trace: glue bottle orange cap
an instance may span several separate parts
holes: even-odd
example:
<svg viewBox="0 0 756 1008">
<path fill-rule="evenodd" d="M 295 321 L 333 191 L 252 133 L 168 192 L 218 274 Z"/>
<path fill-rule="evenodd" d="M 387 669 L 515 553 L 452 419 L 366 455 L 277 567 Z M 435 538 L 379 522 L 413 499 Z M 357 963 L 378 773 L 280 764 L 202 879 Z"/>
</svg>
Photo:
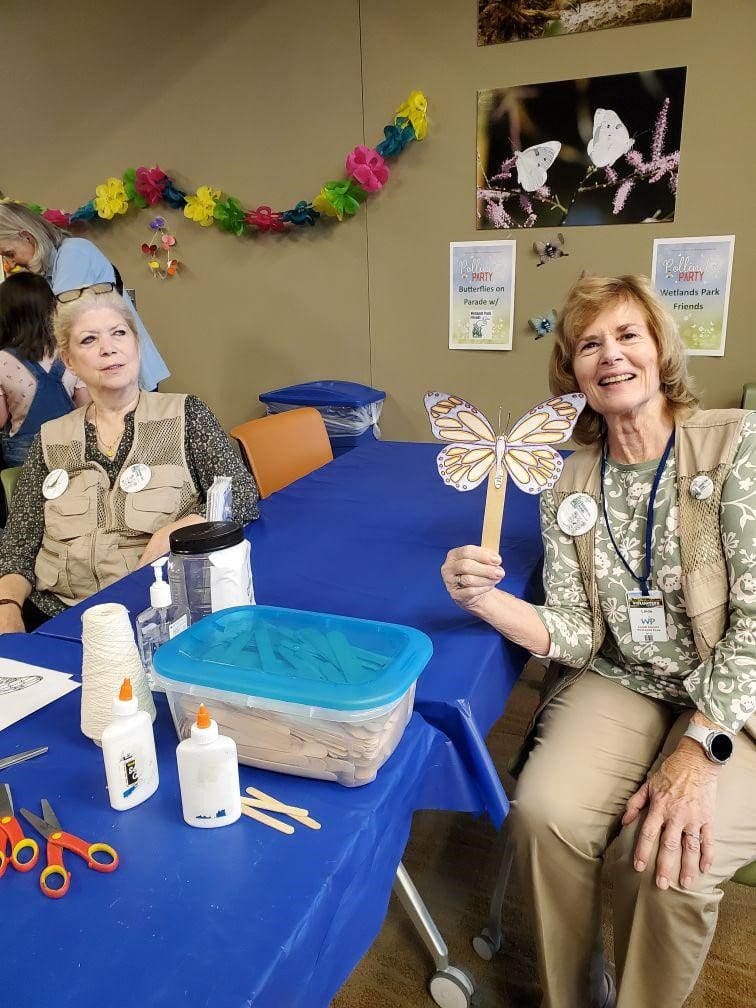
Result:
<svg viewBox="0 0 756 1008">
<path fill-rule="evenodd" d="M 201 703 L 198 710 L 196 723 L 199 728 L 205 729 L 210 727 L 211 721 L 210 713 L 205 706 Z"/>
<path fill-rule="evenodd" d="M 130 701 L 133 697 L 133 691 L 130 677 L 125 677 L 119 691 L 119 700 L 124 701 Z"/>
</svg>

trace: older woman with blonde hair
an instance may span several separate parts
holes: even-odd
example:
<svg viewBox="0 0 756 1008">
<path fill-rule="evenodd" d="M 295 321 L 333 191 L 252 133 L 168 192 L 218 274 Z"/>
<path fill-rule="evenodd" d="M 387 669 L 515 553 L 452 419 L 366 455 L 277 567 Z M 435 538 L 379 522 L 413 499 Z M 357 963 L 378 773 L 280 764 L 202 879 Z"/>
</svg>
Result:
<svg viewBox="0 0 756 1008">
<path fill-rule="evenodd" d="M 558 483 L 541 497 L 546 605 L 530 605 L 495 587 L 504 575 L 500 557 L 473 545 L 450 550 L 442 569 L 443 582 L 456 602 L 538 656 L 551 658 L 554 674 L 530 736 L 530 750 L 519 779 L 509 827 L 516 860 L 532 902 L 544 1005 L 553 1008 L 596 1006 L 680 1008 L 695 983 L 714 933 L 722 883 L 756 855 L 756 582 L 752 573 L 756 532 L 756 416 L 742 410 L 700 410 L 686 373 L 684 349 L 673 322 L 645 277 L 583 278 L 573 287 L 559 316 L 549 371 L 553 393 L 582 392 L 588 401 L 574 432 L 580 448 L 568 458 Z M 600 935 L 602 870 L 606 862 L 612 873 L 617 984 L 605 969 Z"/>
<path fill-rule="evenodd" d="M 170 531 L 203 520 L 207 491 L 217 475 L 232 476 L 234 518 L 242 523 L 257 517 L 257 488 L 212 412 L 195 396 L 141 391 L 139 387 L 140 346 L 135 320 L 126 302 L 115 293 L 95 294 L 90 291 L 59 309 L 54 330 L 61 358 L 86 386 L 92 401 L 86 406 L 43 425 L 20 472 L 5 533 L 0 548 L 0 632 L 21 631 L 28 629 L 168 551 Z"/>
<path fill-rule="evenodd" d="M 100 293 L 119 289 L 133 314 L 141 344 L 140 387 L 149 390 L 155 389 L 159 382 L 169 377 L 170 373 L 133 306 L 127 292 L 121 291 L 115 268 L 96 246 L 90 240 L 71 236 L 22 203 L 3 199 L 0 203 L 0 255 L 9 268 L 19 267 L 46 277 L 59 303 L 75 300 L 86 289 L 93 289 Z"/>
</svg>

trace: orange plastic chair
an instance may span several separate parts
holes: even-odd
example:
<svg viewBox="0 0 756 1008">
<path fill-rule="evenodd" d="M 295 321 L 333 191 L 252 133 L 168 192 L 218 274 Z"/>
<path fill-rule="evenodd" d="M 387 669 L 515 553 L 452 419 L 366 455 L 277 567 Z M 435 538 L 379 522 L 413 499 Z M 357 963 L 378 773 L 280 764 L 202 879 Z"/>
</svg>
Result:
<svg viewBox="0 0 756 1008">
<path fill-rule="evenodd" d="M 322 417 L 314 407 L 303 407 L 251 420 L 232 428 L 231 434 L 238 442 L 247 465 L 257 481 L 261 499 L 266 497 L 333 460 L 333 454 Z"/>
</svg>

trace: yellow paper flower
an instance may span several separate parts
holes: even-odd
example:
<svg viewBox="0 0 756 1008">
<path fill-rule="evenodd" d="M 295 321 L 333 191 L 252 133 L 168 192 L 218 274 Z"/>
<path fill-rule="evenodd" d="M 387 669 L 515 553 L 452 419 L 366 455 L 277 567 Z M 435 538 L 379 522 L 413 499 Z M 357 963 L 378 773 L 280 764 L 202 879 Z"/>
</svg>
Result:
<svg viewBox="0 0 756 1008">
<path fill-rule="evenodd" d="M 186 204 L 184 208 L 184 215 L 204 227 L 210 227 L 213 223 L 215 206 L 220 197 L 221 191 L 207 186 L 200 186 L 195 195 L 186 197 Z"/>
<path fill-rule="evenodd" d="M 407 100 L 396 111 L 395 118 L 404 118 L 409 120 L 413 127 L 416 139 L 421 142 L 426 136 L 428 127 L 427 116 L 427 99 L 421 91 L 413 91 Z"/>
<path fill-rule="evenodd" d="M 123 182 L 120 178 L 111 177 L 103 184 L 96 186 L 94 204 L 98 215 L 102 218 L 110 220 L 117 214 L 125 214 L 128 209 L 128 200 Z"/>
<path fill-rule="evenodd" d="M 328 193 L 325 185 L 321 190 L 317 197 L 312 200 L 312 206 L 317 212 L 325 216 L 332 217 L 336 217 L 340 220 L 343 220 L 343 212 L 330 201 L 328 197 Z"/>
</svg>

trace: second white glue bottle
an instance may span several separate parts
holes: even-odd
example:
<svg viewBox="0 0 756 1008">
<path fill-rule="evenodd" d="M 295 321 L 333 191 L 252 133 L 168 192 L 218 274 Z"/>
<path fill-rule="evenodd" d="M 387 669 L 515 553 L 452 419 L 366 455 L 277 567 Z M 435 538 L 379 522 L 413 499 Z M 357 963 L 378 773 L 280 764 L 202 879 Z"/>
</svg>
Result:
<svg viewBox="0 0 756 1008">
<path fill-rule="evenodd" d="M 151 796 L 158 789 L 159 775 L 151 716 L 146 711 L 138 709 L 138 700 L 133 694 L 131 680 L 127 677 L 123 681 L 119 694 L 113 704 L 113 721 L 102 731 L 102 746 L 110 804 L 115 810 L 126 810 L 139 804 Z"/>
<path fill-rule="evenodd" d="M 190 737 L 178 744 L 177 751 L 178 771 L 184 821 L 189 825 L 202 828 L 214 828 L 228 825 L 238 820 L 241 814 L 241 800 L 236 743 L 230 738 L 219 734 L 217 723 L 211 717 L 204 705 L 200 704 L 196 721 L 192 726 Z"/>
</svg>

